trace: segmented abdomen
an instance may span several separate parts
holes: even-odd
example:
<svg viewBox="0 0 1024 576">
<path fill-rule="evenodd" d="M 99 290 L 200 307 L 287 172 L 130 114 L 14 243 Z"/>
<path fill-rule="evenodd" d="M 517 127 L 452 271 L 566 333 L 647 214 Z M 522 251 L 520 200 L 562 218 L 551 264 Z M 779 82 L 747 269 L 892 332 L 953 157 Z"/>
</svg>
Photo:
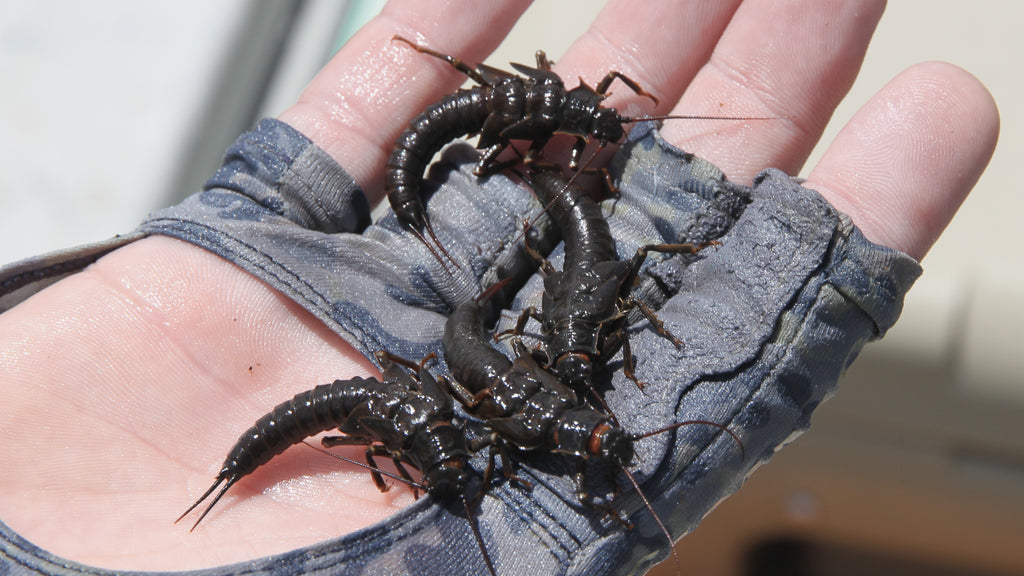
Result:
<svg viewBox="0 0 1024 576">
<path fill-rule="evenodd" d="M 608 224 L 600 208 L 586 192 L 574 182 L 569 184 L 569 180 L 561 170 L 541 170 L 534 174 L 531 179 L 535 191 L 550 210 L 553 224 L 560 230 L 565 244 L 565 256 L 563 268 L 566 272 L 587 269 L 599 262 L 617 259 L 614 241 Z"/>
<path fill-rule="evenodd" d="M 385 384 L 374 378 L 357 378 L 335 381 L 298 394 L 291 399 L 278 405 L 242 434 L 225 461 L 224 468 L 241 477 L 250 473 L 290 447 L 313 435 L 337 428 L 348 433 L 358 433 L 358 430 L 345 430 L 347 422 L 353 417 L 385 411 L 388 403 L 395 400 L 394 394 L 388 394 Z"/>
<path fill-rule="evenodd" d="M 495 321 L 496 307 L 489 302 L 469 301 L 456 308 L 446 323 L 443 338 L 445 359 L 454 378 L 473 393 L 478 393 L 488 388 L 511 369 L 512 363 L 509 359 L 490 345 L 490 335 L 485 327 Z"/>
<path fill-rule="evenodd" d="M 390 204 L 400 222 L 417 230 L 422 230 L 426 224 L 423 204 L 420 194 L 420 185 L 427 166 L 437 152 L 449 142 L 457 138 L 479 132 L 490 113 L 489 101 L 490 87 L 474 87 L 447 96 L 431 105 L 411 122 L 409 127 L 398 139 L 386 167 L 385 186 Z"/>
</svg>

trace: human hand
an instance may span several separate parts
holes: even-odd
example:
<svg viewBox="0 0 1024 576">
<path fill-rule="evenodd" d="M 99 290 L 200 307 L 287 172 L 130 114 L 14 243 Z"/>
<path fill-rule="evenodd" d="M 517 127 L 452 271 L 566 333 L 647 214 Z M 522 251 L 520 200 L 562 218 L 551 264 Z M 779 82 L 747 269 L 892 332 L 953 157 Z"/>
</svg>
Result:
<svg viewBox="0 0 1024 576">
<path fill-rule="evenodd" d="M 113 253 L 85 271 L 0 317 L 0 342 L 6 411 L 1 417 L 8 458 L 0 500 L 0 519 L 37 545 L 72 559 L 110 567 L 161 569 L 218 564 L 297 548 L 380 520 L 412 500 L 406 491 L 377 494 L 363 470 L 338 468 L 310 451 L 293 450 L 268 465 L 258 480 L 237 486 L 231 508 L 192 535 L 169 523 L 210 479 L 210 471 L 237 435 L 270 406 L 316 383 L 374 372 L 372 365 L 302 308 L 230 264 L 186 243 L 151 237 Z M 718 165 L 735 181 L 746 182 L 765 165 L 796 174 L 854 76 L 882 7 L 875 3 L 778 7 L 748 3 L 733 14 L 733 4 L 670 4 L 644 14 L 612 1 L 590 32 L 557 62 L 562 77 L 600 78 L 609 69 L 620 70 L 660 97 L 663 107 L 687 114 L 737 114 L 786 116 L 787 120 L 730 125 L 695 122 L 666 123 L 665 139 Z M 970 75 L 945 64 L 924 64 L 903 73 L 864 107 L 808 176 L 807 184 L 851 216 L 870 239 L 922 258 L 983 169 L 994 145 L 998 119 L 990 96 Z M 471 61 L 479 60 L 507 30 L 525 3 L 505 2 L 442 11 L 396 1 L 331 60 L 297 105 L 281 116 L 333 156 L 369 194 L 371 201 L 381 199 L 381 170 L 395 136 L 418 110 L 462 80 L 457 73 L 389 42 L 397 32 Z M 646 101 L 619 89 L 611 103 L 627 113 L 650 110 Z M 681 23 L 671 34 L 660 32 L 668 21 Z M 701 69 L 720 35 L 712 65 Z"/>
</svg>

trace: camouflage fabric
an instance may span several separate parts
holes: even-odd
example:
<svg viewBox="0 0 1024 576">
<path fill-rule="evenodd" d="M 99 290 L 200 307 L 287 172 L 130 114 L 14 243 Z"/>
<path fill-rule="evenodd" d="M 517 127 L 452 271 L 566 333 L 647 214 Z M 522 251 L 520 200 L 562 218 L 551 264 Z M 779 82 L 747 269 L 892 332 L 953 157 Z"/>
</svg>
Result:
<svg viewBox="0 0 1024 576">
<path fill-rule="evenodd" d="M 716 168 L 663 142 L 652 125 L 638 126 L 613 162 L 622 195 L 604 204 L 621 258 L 631 256 L 642 243 L 720 241 L 696 256 L 651 257 L 635 293 L 658 311 L 668 328 L 686 344 L 679 351 L 640 319 L 629 330 L 640 378 L 650 384 L 643 392 L 621 374 L 619 356 L 598 377 L 609 404 L 630 432 L 643 432 L 685 420 L 702 419 L 724 424 L 741 439 L 744 449 L 719 428 L 695 425 L 637 441 L 632 471 L 660 516 L 677 537 L 691 530 L 716 503 L 734 492 L 757 466 L 809 425 L 814 408 L 834 391 L 838 378 L 867 342 L 881 337 L 900 315 L 903 297 L 921 270 L 907 255 L 868 242 L 846 216 L 781 172 L 766 169 L 749 188 L 731 183 Z M 111 249 L 152 233 L 181 238 L 231 260 L 301 304 L 369 357 L 381 348 L 412 359 L 440 352 L 444 320 L 453 308 L 519 267 L 524 259 L 516 240 L 523 220 L 540 210 L 530 193 L 501 175 L 481 181 L 471 175 L 475 155 L 464 146 L 451 147 L 431 174 L 429 212 L 441 242 L 463 266 L 449 274 L 414 237 L 402 231 L 391 213 L 372 226 L 365 198 L 344 171 L 300 134 L 280 122 L 267 120 L 233 144 L 223 166 L 205 188 L 179 205 L 153 214 L 133 234 L 101 244 L 20 262 L 0 270 L 0 311 L 10 307 L 44 285 L 76 271 Z M 628 490 L 613 502 L 635 525 L 632 530 L 578 499 L 572 458 L 543 454 L 518 457 L 517 473 L 534 484 L 530 490 L 499 479 L 481 502 L 478 521 L 498 574 L 641 574 L 668 554 L 666 541 L 635 492 Z M 427 497 L 381 523 L 337 539 L 284 554 L 186 574 L 481 574 L 487 571 L 460 504 Z M 0 524 L 0 574 L 114 574 L 53 557 Z M 539 302 L 541 280 L 535 276 L 512 303 L 513 311 Z M 554 245 L 551 228 L 542 218 L 534 233 L 540 246 Z M 550 257 L 560 266 L 560 247 Z"/>
</svg>

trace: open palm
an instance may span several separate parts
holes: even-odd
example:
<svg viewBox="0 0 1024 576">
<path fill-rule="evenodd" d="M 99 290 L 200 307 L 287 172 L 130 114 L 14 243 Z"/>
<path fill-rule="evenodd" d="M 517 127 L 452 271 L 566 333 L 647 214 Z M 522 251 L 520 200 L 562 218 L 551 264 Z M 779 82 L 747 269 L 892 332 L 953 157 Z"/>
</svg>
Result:
<svg viewBox="0 0 1024 576">
<path fill-rule="evenodd" d="M 209 485 L 224 455 L 242 430 L 278 402 L 322 382 L 375 373 L 375 366 L 292 301 L 220 258 L 181 241 L 153 236 L 113 252 L 83 272 L 54 285 L 0 317 L 0 377 L 4 408 L 0 414 L 5 465 L 0 477 L 0 520 L 36 545 L 69 559 L 106 568 L 177 569 L 210 566 L 281 552 L 346 533 L 380 520 L 413 500 L 406 489 L 379 494 L 366 473 L 298 446 L 239 484 L 196 532 L 171 522 Z M 767 165 L 797 174 L 856 74 L 884 4 L 876 0 L 852 2 L 667 2 L 638 12 L 634 3 L 611 0 L 588 32 L 557 62 L 560 76 L 598 81 L 610 69 L 623 72 L 660 98 L 660 106 L 622 89 L 609 102 L 627 114 L 652 113 L 777 116 L 786 120 L 729 125 L 700 122 L 667 122 L 661 133 L 668 141 L 718 165 L 734 181 L 745 182 Z M 930 62 L 905 71 L 868 102 L 809 173 L 807 183 L 855 221 L 869 239 L 921 258 L 935 241 L 988 162 L 998 133 L 998 114 L 989 94 L 971 75 L 950 65 Z M 375 203 L 381 199 L 383 166 L 395 137 L 418 111 L 465 80 L 448 66 L 390 42 L 397 33 L 475 63 L 499 43 L 529 2 L 446 2 L 443 9 L 420 2 L 394 0 L 337 54 L 281 119 L 301 131 L 343 165 Z"/>
</svg>

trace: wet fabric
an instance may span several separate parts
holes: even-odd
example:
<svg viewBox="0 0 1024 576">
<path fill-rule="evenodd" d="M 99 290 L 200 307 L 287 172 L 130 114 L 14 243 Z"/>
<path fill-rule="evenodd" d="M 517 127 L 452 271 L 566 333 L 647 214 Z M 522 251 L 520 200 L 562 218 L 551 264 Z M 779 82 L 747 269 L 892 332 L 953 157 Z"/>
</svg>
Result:
<svg viewBox="0 0 1024 576">
<path fill-rule="evenodd" d="M 816 193 L 775 169 L 761 172 L 751 188 L 729 182 L 717 168 L 662 141 L 653 125 L 638 126 L 612 163 L 621 194 L 603 203 L 621 258 L 630 258 L 641 244 L 718 241 L 718 245 L 689 256 L 651 255 L 635 292 L 684 343 L 680 350 L 637 317 L 628 330 L 639 378 L 649 384 L 643 391 L 622 375 L 620 355 L 595 377 L 608 402 L 629 432 L 642 432 L 697 418 L 725 425 L 743 444 L 715 426 L 693 425 L 638 441 L 630 471 L 676 538 L 692 529 L 717 502 L 734 492 L 755 468 L 808 426 L 815 407 L 834 392 L 839 377 L 867 342 L 881 337 L 899 317 L 904 295 L 921 271 L 909 256 L 868 242 L 854 225 Z M 152 214 L 135 232 L 103 243 L 22 261 L 0 269 L 0 312 L 124 244 L 155 233 L 183 239 L 230 260 L 299 303 L 370 358 L 381 348 L 411 359 L 440 352 L 444 321 L 453 308 L 519 268 L 525 258 L 517 241 L 523 222 L 541 209 L 530 193 L 502 175 L 480 180 L 471 175 L 476 155 L 466 146 L 452 146 L 431 172 L 429 213 L 438 237 L 461 267 L 444 266 L 390 214 L 371 226 L 367 201 L 352 179 L 325 153 L 284 123 L 266 120 L 236 142 L 205 189 L 176 206 Z M 635 525 L 631 531 L 600 509 L 579 502 L 572 458 L 541 454 L 519 456 L 517 473 L 532 483 L 531 489 L 499 479 L 481 502 L 478 521 L 498 574 L 641 574 L 668 555 L 667 542 L 634 490 L 625 490 L 613 503 Z M 383 522 L 343 537 L 281 555 L 186 574 L 481 574 L 487 571 L 461 506 L 426 497 Z M 0 524 L 0 574 L 122 574 L 90 568 L 49 555 Z M 535 275 L 513 301 L 512 310 L 539 303 L 542 281 Z M 598 463 L 588 466 L 588 487 L 598 496 L 612 493 Z M 545 248 L 556 243 L 550 224 L 542 217 L 530 236 Z M 559 246 L 549 256 L 556 268 L 561 263 Z M 482 455 L 472 462 L 481 471 Z"/>
</svg>

